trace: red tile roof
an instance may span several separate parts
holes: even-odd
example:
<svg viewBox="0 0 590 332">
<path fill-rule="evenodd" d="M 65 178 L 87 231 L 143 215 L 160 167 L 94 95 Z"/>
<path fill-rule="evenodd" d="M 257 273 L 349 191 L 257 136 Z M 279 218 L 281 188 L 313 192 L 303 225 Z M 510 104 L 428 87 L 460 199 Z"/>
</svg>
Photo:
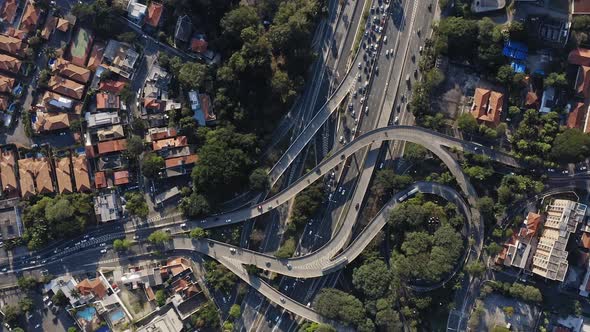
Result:
<svg viewBox="0 0 590 332">
<path fill-rule="evenodd" d="M 475 92 L 474 100 L 471 112 L 474 117 L 478 120 L 485 123 L 495 125 L 499 125 L 504 99 L 504 95 L 498 92 L 482 88 L 477 88 Z"/>
<path fill-rule="evenodd" d="M 10 27 L 6 30 L 5 34 L 22 40 L 26 36 L 27 32 L 19 29 L 15 29 L 14 27 Z"/>
<path fill-rule="evenodd" d="M 586 0 L 573 0 L 573 10 L 572 14 L 590 14 L 590 1 Z"/>
<path fill-rule="evenodd" d="M 166 168 L 170 168 L 178 166 L 188 165 L 196 163 L 198 160 L 198 155 L 194 154 L 191 154 L 191 155 L 179 157 L 170 158 L 165 160 L 165 166 Z"/>
<path fill-rule="evenodd" d="M 527 230 L 526 236 L 535 236 L 543 220 L 543 216 L 542 215 L 531 212 L 529 212 L 527 216 L 527 222 L 526 226 Z"/>
<path fill-rule="evenodd" d="M 104 44 L 100 42 L 96 42 L 93 46 L 92 48 L 87 67 L 92 70 L 96 70 L 101 63 L 105 49 L 105 45 Z"/>
<path fill-rule="evenodd" d="M 203 39 L 197 38 L 193 38 L 191 41 L 191 50 L 194 52 L 199 53 L 203 53 L 207 51 L 208 43 Z"/>
<path fill-rule="evenodd" d="M 569 114 L 567 121 L 567 128 L 576 128 L 584 130 L 585 123 L 585 119 L 587 115 L 588 106 L 583 103 L 577 103 Z"/>
<path fill-rule="evenodd" d="M 20 69 L 22 63 L 18 59 L 8 55 L 0 54 L 0 70 L 8 71 L 9 72 L 14 73 L 18 73 Z"/>
<path fill-rule="evenodd" d="M 14 37 L 2 34 L 0 34 L 0 50 L 13 55 L 21 55 L 24 48 L 22 47 L 24 46 L 22 40 Z"/>
<path fill-rule="evenodd" d="M 95 173 L 95 187 L 98 189 L 105 188 L 107 187 L 107 183 L 106 176 L 104 171 L 100 171 Z"/>
<path fill-rule="evenodd" d="M 12 24 L 14 21 L 18 7 L 18 5 L 17 0 L 6 0 L 3 7 L 2 12 L 0 15 L 0 18 L 4 21 L 9 24 Z"/>
<path fill-rule="evenodd" d="M 113 176 L 114 178 L 114 184 L 117 185 L 121 185 L 129 183 L 129 172 L 125 170 L 124 171 L 120 171 L 114 172 Z"/>
<path fill-rule="evenodd" d="M 76 287 L 81 295 L 85 296 L 91 294 L 101 299 L 107 294 L 106 288 L 99 278 L 97 278 L 90 280 L 87 278 L 77 284 Z"/>
<path fill-rule="evenodd" d="M 102 93 L 97 93 L 96 96 L 97 110 L 112 109 L 119 109 L 120 105 L 119 96 L 107 93 L 101 92 Z"/>
<path fill-rule="evenodd" d="M 534 91 L 529 91 L 526 96 L 525 105 L 526 107 L 530 109 L 531 108 L 538 109 L 539 107 L 539 99 L 537 93 L 533 92 Z"/>
<path fill-rule="evenodd" d="M 126 150 L 126 146 L 127 142 L 126 139 L 118 139 L 120 140 L 115 140 L 102 142 L 98 143 L 97 148 L 98 146 L 98 153 L 99 155 L 108 153 L 113 152 L 123 151 Z"/>
<path fill-rule="evenodd" d="M 584 98 L 586 98 L 590 97 L 590 67 L 588 66 L 579 66 L 578 71 L 576 85 L 576 92 L 580 95 L 584 96 Z"/>
<path fill-rule="evenodd" d="M 21 20 L 20 29 L 28 32 L 29 33 L 33 31 L 37 26 L 40 16 L 41 12 L 39 8 L 35 6 L 32 1 L 29 1 L 26 7 L 23 15 Z"/>
<path fill-rule="evenodd" d="M 99 86 L 99 90 L 110 92 L 115 94 L 119 94 L 123 89 L 127 83 L 126 81 L 118 80 L 104 80 L 100 82 Z"/>
<path fill-rule="evenodd" d="M 178 137 L 159 140 L 152 142 L 152 147 L 154 151 L 156 151 L 169 147 L 179 147 L 186 146 L 187 144 L 187 140 L 186 136 L 178 136 Z"/>
<path fill-rule="evenodd" d="M 568 62 L 575 65 L 586 66 L 590 66 L 590 50 L 581 48 L 580 48 L 573 50 L 569 53 L 568 58 Z"/>
<path fill-rule="evenodd" d="M 145 23 L 153 27 L 157 27 L 159 25 L 162 14 L 164 8 L 163 4 L 155 2 L 151 2 L 148 8 Z"/>
</svg>

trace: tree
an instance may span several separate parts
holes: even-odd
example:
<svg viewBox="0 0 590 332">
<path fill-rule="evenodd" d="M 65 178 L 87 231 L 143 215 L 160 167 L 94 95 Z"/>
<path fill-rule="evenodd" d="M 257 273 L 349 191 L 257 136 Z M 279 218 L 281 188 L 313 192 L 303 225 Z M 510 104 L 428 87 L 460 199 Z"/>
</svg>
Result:
<svg viewBox="0 0 590 332">
<path fill-rule="evenodd" d="M 208 202 L 205 196 L 193 192 L 188 197 L 183 197 L 181 201 L 179 206 L 181 210 L 186 216 L 191 217 L 199 217 L 207 215 L 210 211 L 210 207 Z"/>
<path fill-rule="evenodd" d="M 129 86 L 130 85 L 125 85 L 121 91 L 119 92 L 119 96 L 122 102 L 127 103 L 131 102 L 131 101 L 134 96 L 134 92 L 132 92 Z"/>
<path fill-rule="evenodd" d="M 375 321 L 376 325 L 387 331 L 402 331 L 402 324 L 398 312 L 389 307 L 379 311 L 376 314 Z"/>
<path fill-rule="evenodd" d="M 270 184 L 269 181 L 268 174 L 266 170 L 262 168 L 257 168 L 250 174 L 249 181 L 251 189 L 257 191 L 263 191 L 268 189 Z"/>
<path fill-rule="evenodd" d="M 228 48 L 232 51 L 241 47 L 240 39 L 241 32 L 248 27 L 257 26 L 259 21 L 259 18 L 254 8 L 250 6 L 239 6 L 225 14 L 220 23 L 223 33 L 223 39 L 226 40 Z"/>
<path fill-rule="evenodd" d="M 37 286 L 37 281 L 35 277 L 31 276 L 25 276 L 18 278 L 17 283 L 18 287 L 22 290 L 27 291 L 29 291 L 33 289 Z"/>
<path fill-rule="evenodd" d="M 458 59 L 468 59 L 473 57 L 477 42 L 478 28 L 476 21 L 472 20 L 468 20 L 460 17 L 450 17 L 445 19 L 441 20 L 436 30 L 437 36 L 435 44 L 435 52 L 448 54 L 450 57 Z"/>
<path fill-rule="evenodd" d="M 209 301 L 204 305 L 202 306 L 200 310 L 199 310 L 191 316 L 191 323 L 198 328 L 202 328 L 206 327 L 213 328 L 219 326 L 220 322 L 219 315 L 216 309 L 215 304 Z"/>
<path fill-rule="evenodd" d="M 127 149 L 125 153 L 128 159 L 136 159 L 144 150 L 144 142 L 140 137 L 136 135 L 132 135 L 127 141 Z"/>
<path fill-rule="evenodd" d="M 399 190 L 403 189 L 407 187 L 411 184 L 413 180 L 411 176 L 405 175 L 401 175 L 395 174 L 394 170 L 388 169 L 384 169 L 377 171 L 373 185 L 373 189 L 378 197 L 382 197 L 386 194 L 391 194 L 395 190 Z"/>
<path fill-rule="evenodd" d="M 127 31 L 129 32 L 120 33 L 122 34 L 117 35 L 117 39 L 122 42 L 129 43 L 131 44 L 132 43 L 136 40 L 137 40 L 137 35 L 136 33 L 132 31 Z"/>
<path fill-rule="evenodd" d="M 34 309 L 34 303 L 32 299 L 28 297 L 25 297 L 19 300 L 19 307 L 21 311 L 27 313 Z"/>
<path fill-rule="evenodd" d="M 404 153 L 404 158 L 412 162 L 422 162 L 426 157 L 428 153 L 428 150 L 422 146 L 414 143 L 409 142 L 405 144 Z"/>
<path fill-rule="evenodd" d="M 562 133 L 558 134 L 553 143 L 553 146 L 549 155 L 552 160 L 562 163 L 568 163 L 577 162 L 584 159 L 590 155 L 590 136 L 578 129 L 565 129 Z"/>
<path fill-rule="evenodd" d="M 375 261 L 364 264 L 359 267 L 354 269 L 352 281 L 355 288 L 363 294 L 367 298 L 372 299 L 376 299 L 384 295 L 385 292 L 388 288 L 390 281 L 390 274 L 385 263 L 381 260 L 375 260 Z"/>
<path fill-rule="evenodd" d="M 498 71 L 496 76 L 496 80 L 500 83 L 506 86 L 511 86 L 512 83 L 515 75 L 514 71 L 510 65 L 503 65 L 498 68 Z"/>
<path fill-rule="evenodd" d="M 124 251 L 128 250 L 131 245 L 131 243 L 129 240 L 125 239 L 117 239 L 113 241 L 113 249 L 117 251 Z"/>
<path fill-rule="evenodd" d="M 128 212 L 132 215 L 141 218 L 146 218 L 149 213 L 149 208 L 143 194 L 134 190 L 133 192 L 126 192 L 124 196 L 126 201 L 125 207 Z"/>
<path fill-rule="evenodd" d="M 229 321 L 225 321 L 223 325 L 223 332 L 229 332 L 233 331 L 233 323 Z"/>
<path fill-rule="evenodd" d="M 165 305 L 167 297 L 165 291 L 162 289 L 158 290 L 157 290 L 155 294 L 155 298 L 158 306 L 161 307 Z"/>
<path fill-rule="evenodd" d="M 171 237 L 169 233 L 159 230 L 152 232 L 148 237 L 148 241 L 152 242 L 153 244 L 162 245 L 167 242 L 170 241 Z"/>
<path fill-rule="evenodd" d="M 472 135 L 477 133 L 478 131 L 479 126 L 476 120 L 471 113 L 462 113 L 458 118 L 458 128 L 462 130 L 465 133 Z"/>
<path fill-rule="evenodd" d="M 214 261 L 207 261 L 205 264 L 205 268 L 206 272 L 205 277 L 206 281 L 216 290 L 220 290 L 224 292 L 228 292 L 235 284 L 238 277 L 234 274 L 224 266 Z"/>
<path fill-rule="evenodd" d="M 320 291 L 315 300 L 314 306 L 319 313 L 324 316 L 331 319 L 337 319 L 349 324 L 355 325 L 355 326 L 361 323 L 365 320 L 365 313 L 361 301 L 354 296 L 333 288 L 325 288 Z"/>
<path fill-rule="evenodd" d="M 4 321 L 12 325 L 13 324 L 17 322 L 21 314 L 21 312 L 18 306 L 12 305 L 6 305 L 1 309 L 3 309 L 4 317 Z"/>
<path fill-rule="evenodd" d="M 158 177 L 161 170 L 165 165 L 164 159 L 160 156 L 152 152 L 144 154 L 142 162 L 142 169 L 143 175 L 150 179 L 154 179 Z"/>
<path fill-rule="evenodd" d="M 67 331 L 68 332 L 76 332 L 78 331 L 76 327 L 72 326 L 73 327 L 69 327 Z"/>
<path fill-rule="evenodd" d="M 465 266 L 465 270 L 471 275 L 477 277 L 481 277 L 484 273 L 486 269 L 485 264 L 479 261 L 475 261 L 477 262 L 472 262 L 468 264 Z"/>
<path fill-rule="evenodd" d="M 240 305 L 236 304 L 234 304 L 230 307 L 229 316 L 233 318 L 234 320 L 239 318 L 241 314 L 241 309 Z"/>
<path fill-rule="evenodd" d="M 514 313 L 514 308 L 510 306 L 506 307 L 504 307 L 503 310 L 508 317 L 512 317 Z"/>
<path fill-rule="evenodd" d="M 190 231 L 190 237 L 194 239 L 201 239 L 208 236 L 208 232 L 202 228 L 198 227 L 196 227 Z"/>
<path fill-rule="evenodd" d="M 206 65 L 200 63 L 192 62 L 188 62 L 183 64 L 179 72 L 178 79 L 181 85 L 190 90 L 197 90 L 202 87 L 207 77 L 207 69 Z"/>
<path fill-rule="evenodd" d="M 295 251 L 296 247 L 296 243 L 294 239 L 292 238 L 288 238 L 279 249 L 279 250 L 276 251 L 275 256 L 280 259 L 283 259 L 292 257 Z"/>
<path fill-rule="evenodd" d="M 504 247 L 495 242 L 493 242 L 486 246 L 486 250 L 490 256 L 494 256 L 498 254 L 502 251 L 503 248 Z"/>
<path fill-rule="evenodd" d="M 62 306 L 62 307 L 68 304 L 68 299 L 65 295 L 60 289 L 59 291 L 52 296 L 51 301 L 58 306 Z"/>
<path fill-rule="evenodd" d="M 551 72 L 544 80 L 544 85 L 548 87 L 563 88 L 567 87 L 568 83 L 565 73 L 561 73 Z"/>
</svg>

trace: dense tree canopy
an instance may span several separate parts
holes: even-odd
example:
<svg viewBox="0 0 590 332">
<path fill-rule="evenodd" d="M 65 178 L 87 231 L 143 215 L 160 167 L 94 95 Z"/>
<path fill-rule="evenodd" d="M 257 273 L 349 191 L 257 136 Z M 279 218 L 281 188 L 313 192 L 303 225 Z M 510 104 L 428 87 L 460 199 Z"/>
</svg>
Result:
<svg viewBox="0 0 590 332">
<path fill-rule="evenodd" d="M 141 218 L 145 218 L 149 213 L 149 209 L 147 203 L 143 194 L 139 192 L 136 191 L 132 192 L 126 192 L 124 196 L 126 201 L 125 209 L 132 215 Z"/>
<path fill-rule="evenodd" d="M 144 154 L 141 165 L 142 169 L 142 172 L 144 176 L 151 179 L 155 179 L 159 177 L 159 173 L 165 165 L 165 159 L 153 152 L 151 152 Z"/>
<path fill-rule="evenodd" d="M 156 244 L 161 245 L 169 241 L 170 241 L 171 237 L 167 232 L 161 230 L 157 230 L 153 232 L 148 236 L 148 241 L 153 243 Z"/>
<path fill-rule="evenodd" d="M 364 264 L 359 267 L 354 269 L 352 281 L 355 288 L 359 291 L 366 297 L 370 299 L 376 299 L 382 297 L 389 286 L 390 278 L 390 274 L 386 265 L 382 260 L 374 260 L 374 261 Z"/>
<path fill-rule="evenodd" d="M 572 162 L 577 162 L 584 159 L 590 155 L 590 135 L 586 134 L 578 129 L 565 129 L 562 133 L 558 134 L 554 141 L 549 155 L 551 159 L 561 163 Z"/>
<path fill-rule="evenodd" d="M 91 196 L 86 194 L 63 194 L 53 198 L 49 197 L 43 197 L 35 203 L 28 202 L 25 206 L 24 210 L 23 219 L 26 229 L 24 238 L 28 243 L 29 249 L 38 249 L 46 245 L 49 241 L 61 239 L 74 236 L 82 233 L 88 223 L 94 215 L 94 211 L 91 202 Z"/>
<path fill-rule="evenodd" d="M 331 319 L 336 319 L 355 326 L 361 323 L 365 320 L 365 312 L 362 303 L 354 296 L 333 288 L 323 288 L 316 297 L 314 304 L 314 306 L 319 313 L 324 316 Z"/>
<path fill-rule="evenodd" d="M 224 266 L 214 261 L 207 261 L 205 264 L 205 268 L 206 272 L 205 277 L 206 281 L 216 290 L 220 290 L 224 292 L 229 292 L 236 282 L 237 276 L 230 271 Z"/>
</svg>

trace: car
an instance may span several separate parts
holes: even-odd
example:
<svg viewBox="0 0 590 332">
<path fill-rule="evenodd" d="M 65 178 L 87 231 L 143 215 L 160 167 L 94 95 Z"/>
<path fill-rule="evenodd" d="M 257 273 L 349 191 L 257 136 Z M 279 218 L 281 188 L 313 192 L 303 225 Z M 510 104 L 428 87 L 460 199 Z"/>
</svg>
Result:
<svg viewBox="0 0 590 332">
<path fill-rule="evenodd" d="M 341 135 L 339 139 L 340 143 L 343 143 L 344 141 L 344 136 Z"/>
<path fill-rule="evenodd" d="M 47 302 L 49 300 L 49 296 L 44 296 L 42 300 L 43 302 Z"/>
<path fill-rule="evenodd" d="M 358 68 L 361 69 L 362 65 L 362 64 L 360 61 L 358 64 Z"/>
<path fill-rule="evenodd" d="M 353 97 L 356 98 L 357 98 L 357 94 L 358 96 L 357 91 L 354 91 L 353 93 Z"/>
<path fill-rule="evenodd" d="M 419 49 L 419 53 L 421 54 L 423 50 L 423 46 L 420 46 Z"/>
<path fill-rule="evenodd" d="M 365 111 L 364 109 L 365 114 L 368 114 L 369 113 L 369 109 L 368 106 L 365 106 Z"/>
<path fill-rule="evenodd" d="M 360 204 L 358 203 L 356 203 L 355 208 L 357 210 L 359 210 Z"/>
<path fill-rule="evenodd" d="M 41 261 L 41 264 L 44 264 L 48 261 L 45 259 Z"/>
<path fill-rule="evenodd" d="M 582 166 L 578 169 L 581 171 L 586 171 L 587 169 L 587 167 L 586 166 Z"/>
<path fill-rule="evenodd" d="M 562 173 L 562 174 L 566 175 L 569 174 L 569 171 L 567 170 L 563 170 Z"/>
<path fill-rule="evenodd" d="M 235 254 L 236 253 L 236 249 L 234 248 L 230 248 L 230 252 L 233 254 Z"/>
<path fill-rule="evenodd" d="M 346 189 L 344 189 L 341 193 L 342 196 L 344 196 L 346 192 Z"/>
<path fill-rule="evenodd" d="M 32 262 L 31 260 L 29 264 L 31 265 L 35 265 L 36 263 L 35 259 L 34 261 L 33 259 Z"/>
<path fill-rule="evenodd" d="M 107 253 L 107 249 L 105 249 L 107 248 L 103 249 L 99 252 L 102 253 L 104 253 L 102 254 Z"/>
<path fill-rule="evenodd" d="M 35 327 L 35 329 L 37 329 L 41 328 L 41 324 L 36 324 Z"/>
<path fill-rule="evenodd" d="M 308 302 L 306 306 L 309 307 L 310 307 L 311 303 L 312 302 Z"/>
<path fill-rule="evenodd" d="M 2 272 L 7 272 L 8 269 L 6 267 L 2 269 Z"/>
<path fill-rule="evenodd" d="M 64 136 L 68 133 L 64 132 L 61 132 L 60 131 L 59 136 Z"/>
<path fill-rule="evenodd" d="M 228 219 L 224 222 L 229 223 L 231 222 L 231 219 Z"/>
<path fill-rule="evenodd" d="M 165 230 L 166 231 L 164 232 L 171 233 L 171 229 L 170 228 L 166 228 Z"/>
<path fill-rule="evenodd" d="M 385 36 L 383 42 L 386 43 L 387 43 L 387 36 Z"/>
<path fill-rule="evenodd" d="M 555 169 L 552 168 L 548 168 L 547 171 L 550 172 L 555 172 Z"/>
<path fill-rule="evenodd" d="M 185 223 L 183 223 L 179 225 L 181 228 L 184 228 L 188 225 Z"/>
<path fill-rule="evenodd" d="M 105 247 L 106 246 L 106 242 L 105 244 L 104 242 L 99 245 L 101 247 Z"/>
<path fill-rule="evenodd" d="M 360 100 L 360 104 L 363 104 L 365 100 L 365 97 L 362 97 Z"/>
<path fill-rule="evenodd" d="M 385 52 L 387 58 L 389 55 L 389 50 L 386 50 L 386 54 Z"/>
<path fill-rule="evenodd" d="M 258 210 L 262 211 L 263 209 L 262 205 L 258 205 Z"/>
<path fill-rule="evenodd" d="M 352 111 L 351 115 L 354 119 L 356 116 L 356 115 L 355 111 Z"/>
<path fill-rule="evenodd" d="M 284 303 L 285 303 L 285 298 L 281 296 L 280 299 L 281 302 Z"/>
<path fill-rule="evenodd" d="M 394 120 L 394 124 L 398 124 L 399 120 L 399 118 L 397 115 Z"/>
</svg>

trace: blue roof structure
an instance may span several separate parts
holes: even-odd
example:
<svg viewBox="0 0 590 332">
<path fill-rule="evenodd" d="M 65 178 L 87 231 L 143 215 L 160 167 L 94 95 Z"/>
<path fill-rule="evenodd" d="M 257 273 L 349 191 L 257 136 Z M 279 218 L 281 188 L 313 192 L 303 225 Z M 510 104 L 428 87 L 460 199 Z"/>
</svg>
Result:
<svg viewBox="0 0 590 332">
<path fill-rule="evenodd" d="M 511 58 L 517 60 L 524 60 L 527 58 L 528 54 L 528 47 L 524 44 L 520 42 L 511 41 L 507 41 L 503 49 L 503 55 Z"/>
<path fill-rule="evenodd" d="M 523 64 L 515 62 L 513 62 L 512 61 L 511 66 L 515 73 L 524 73 L 526 68 L 527 67 Z"/>
</svg>

